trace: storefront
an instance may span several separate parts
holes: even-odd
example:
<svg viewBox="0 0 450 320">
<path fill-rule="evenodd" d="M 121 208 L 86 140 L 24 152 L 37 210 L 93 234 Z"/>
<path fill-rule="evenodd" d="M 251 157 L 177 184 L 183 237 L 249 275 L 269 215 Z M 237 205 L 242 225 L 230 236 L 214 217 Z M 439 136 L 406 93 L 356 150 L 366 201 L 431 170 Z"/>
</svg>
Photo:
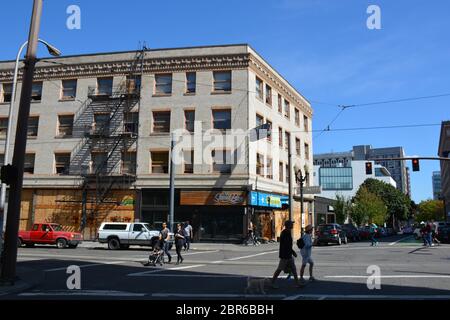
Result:
<svg viewBox="0 0 450 320">
<path fill-rule="evenodd" d="M 247 192 L 241 190 L 237 191 L 221 190 L 203 190 L 199 191 L 195 190 L 181 190 L 179 194 L 179 205 L 175 209 L 175 220 L 182 221 L 190 221 L 194 231 L 194 241 L 240 242 L 246 234 L 246 226 L 245 222 L 246 218 Z"/>
<path fill-rule="evenodd" d="M 336 221 L 335 212 L 334 207 L 336 202 L 334 199 L 330 199 L 316 196 L 315 199 L 315 207 L 314 205 L 315 213 L 314 212 L 315 216 L 316 225 L 324 224 L 329 223 L 335 223 Z"/>
<path fill-rule="evenodd" d="M 271 194 L 257 191 L 253 191 L 249 193 L 249 205 L 250 207 L 248 220 L 253 223 L 255 234 L 262 239 L 266 241 L 276 241 L 277 236 L 276 229 L 278 220 L 285 220 L 285 214 L 288 210 L 283 210 L 284 205 L 288 205 L 288 197 L 275 194 Z"/>
</svg>

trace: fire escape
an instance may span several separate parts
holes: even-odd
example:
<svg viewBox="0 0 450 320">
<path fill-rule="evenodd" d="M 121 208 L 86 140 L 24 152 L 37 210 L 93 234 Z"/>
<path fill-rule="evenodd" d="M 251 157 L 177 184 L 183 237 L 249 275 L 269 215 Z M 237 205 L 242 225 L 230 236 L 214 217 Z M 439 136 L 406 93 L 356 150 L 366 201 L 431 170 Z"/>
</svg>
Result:
<svg viewBox="0 0 450 320">
<path fill-rule="evenodd" d="M 88 221 L 95 230 L 99 226 L 95 225 L 104 219 L 110 209 L 119 204 L 113 194 L 112 190 L 128 190 L 136 180 L 136 162 L 129 150 L 137 142 L 138 130 L 137 112 L 132 112 L 140 100 L 140 87 L 145 48 L 136 52 L 128 72 L 118 86 L 112 86 L 112 78 L 97 78 L 97 85 L 88 88 L 88 98 L 80 108 L 74 118 L 74 136 L 82 138 L 72 152 L 69 168 L 69 174 L 81 176 L 81 182 L 77 186 L 82 192 L 82 215 L 80 229 L 83 233 Z M 66 201 L 61 202 L 79 202 L 79 200 L 73 201 Z"/>
</svg>

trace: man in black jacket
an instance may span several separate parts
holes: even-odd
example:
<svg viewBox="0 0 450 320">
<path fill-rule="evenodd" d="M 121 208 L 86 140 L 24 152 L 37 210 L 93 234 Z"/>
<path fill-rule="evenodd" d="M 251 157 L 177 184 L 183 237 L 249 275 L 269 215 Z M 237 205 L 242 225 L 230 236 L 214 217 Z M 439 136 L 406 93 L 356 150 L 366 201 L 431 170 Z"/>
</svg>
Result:
<svg viewBox="0 0 450 320">
<path fill-rule="evenodd" d="M 278 266 L 273 276 L 272 281 L 272 288 L 278 288 L 275 284 L 275 282 L 281 272 L 287 270 L 291 271 L 295 279 L 296 285 L 300 287 L 299 281 L 296 270 L 294 259 L 297 255 L 292 248 L 293 241 L 291 232 L 293 227 L 293 221 L 288 220 L 284 222 L 285 228 L 281 233 L 280 240 L 280 246 L 279 255 L 280 261 Z"/>
</svg>

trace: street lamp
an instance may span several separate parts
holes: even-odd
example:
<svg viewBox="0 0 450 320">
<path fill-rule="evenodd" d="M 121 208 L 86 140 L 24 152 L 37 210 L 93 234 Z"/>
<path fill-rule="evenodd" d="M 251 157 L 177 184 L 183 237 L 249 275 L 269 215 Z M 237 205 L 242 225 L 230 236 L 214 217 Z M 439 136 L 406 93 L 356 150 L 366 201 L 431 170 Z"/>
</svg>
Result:
<svg viewBox="0 0 450 320">
<path fill-rule="evenodd" d="M 23 50 L 28 43 L 28 40 L 21 45 L 16 57 L 15 67 L 12 86 L 11 99 L 9 108 L 8 119 L 8 124 L 6 137 L 4 151 L 4 161 L 3 165 L 7 165 L 9 161 L 9 153 L 12 122 L 13 109 L 15 100 L 17 79 L 18 73 L 19 60 Z M 0 254 L 1 254 L 3 245 L 2 241 L 2 237 L 4 228 L 5 221 L 6 221 L 4 213 L 5 212 L 6 190 L 6 184 L 2 182 L 1 186 L 0 205 Z M 61 54 L 60 50 L 55 47 L 44 40 L 38 39 L 39 42 L 43 43 L 46 47 L 50 55 L 55 56 L 60 56 Z"/>
<path fill-rule="evenodd" d="M 306 182 L 307 181 L 309 176 L 309 172 L 306 172 L 305 176 L 303 176 L 302 171 L 301 169 L 298 169 L 295 174 L 297 184 L 298 182 L 300 186 L 300 203 L 301 207 L 300 212 L 300 226 L 301 234 L 303 237 L 303 213 L 304 209 L 303 198 L 303 190 L 304 182 Z"/>
</svg>

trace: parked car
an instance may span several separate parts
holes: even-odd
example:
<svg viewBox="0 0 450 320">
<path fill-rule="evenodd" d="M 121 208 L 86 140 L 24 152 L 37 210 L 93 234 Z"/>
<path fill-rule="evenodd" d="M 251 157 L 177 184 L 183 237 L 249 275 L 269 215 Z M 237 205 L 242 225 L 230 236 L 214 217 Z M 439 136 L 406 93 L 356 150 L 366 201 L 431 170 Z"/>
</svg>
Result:
<svg viewBox="0 0 450 320">
<path fill-rule="evenodd" d="M 362 240 L 366 240 L 369 239 L 370 235 L 370 228 L 367 226 L 363 226 L 365 227 L 360 227 L 359 230 L 359 235 Z"/>
<path fill-rule="evenodd" d="M 440 227 L 438 232 L 436 235 L 437 239 L 442 242 L 445 243 L 450 243 L 450 225 L 448 225 Z"/>
<path fill-rule="evenodd" d="M 74 232 L 64 231 L 62 226 L 60 224 L 52 223 L 34 223 L 30 231 L 19 231 L 18 238 L 18 245 L 19 247 L 23 245 L 29 246 L 33 246 L 36 244 L 42 244 L 55 245 L 59 248 L 62 249 L 67 247 L 72 248 L 76 248 L 78 244 L 82 242 L 83 238 L 81 233 Z"/>
<path fill-rule="evenodd" d="M 348 240 L 355 242 L 361 240 L 360 233 L 357 227 L 352 224 L 346 224 L 342 225 L 342 228 L 346 233 Z"/>
<path fill-rule="evenodd" d="M 327 244 L 331 242 L 341 245 L 343 243 L 347 245 L 348 241 L 346 233 L 339 224 L 322 224 L 318 226 L 315 236 L 316 236 L 315 242 L 318 246 L 324 243 Z"/>
<path fill-rule="evenodd" d="M 124 249 L 128 249 L 130 245 L 148 246 L 153 247 L 159 239 L 160 231 L 154 229 L 147 223 L 131 223 L 109 222 L 103 222 L 98 230 L 97 239 L 100 243 L 107 243 L 109 249 L 113 250 Z M 170 241 L 170 249 L 173 244 L 174 234 L 169 231 Z"/>
<path fill-rule="evenodd" d="M 415 229 L 411 226 L 404 226 L 402 229 L 403 234 L 407 235 L 408 234 L 413 234 L 414 230 Z"/>
</svg>

